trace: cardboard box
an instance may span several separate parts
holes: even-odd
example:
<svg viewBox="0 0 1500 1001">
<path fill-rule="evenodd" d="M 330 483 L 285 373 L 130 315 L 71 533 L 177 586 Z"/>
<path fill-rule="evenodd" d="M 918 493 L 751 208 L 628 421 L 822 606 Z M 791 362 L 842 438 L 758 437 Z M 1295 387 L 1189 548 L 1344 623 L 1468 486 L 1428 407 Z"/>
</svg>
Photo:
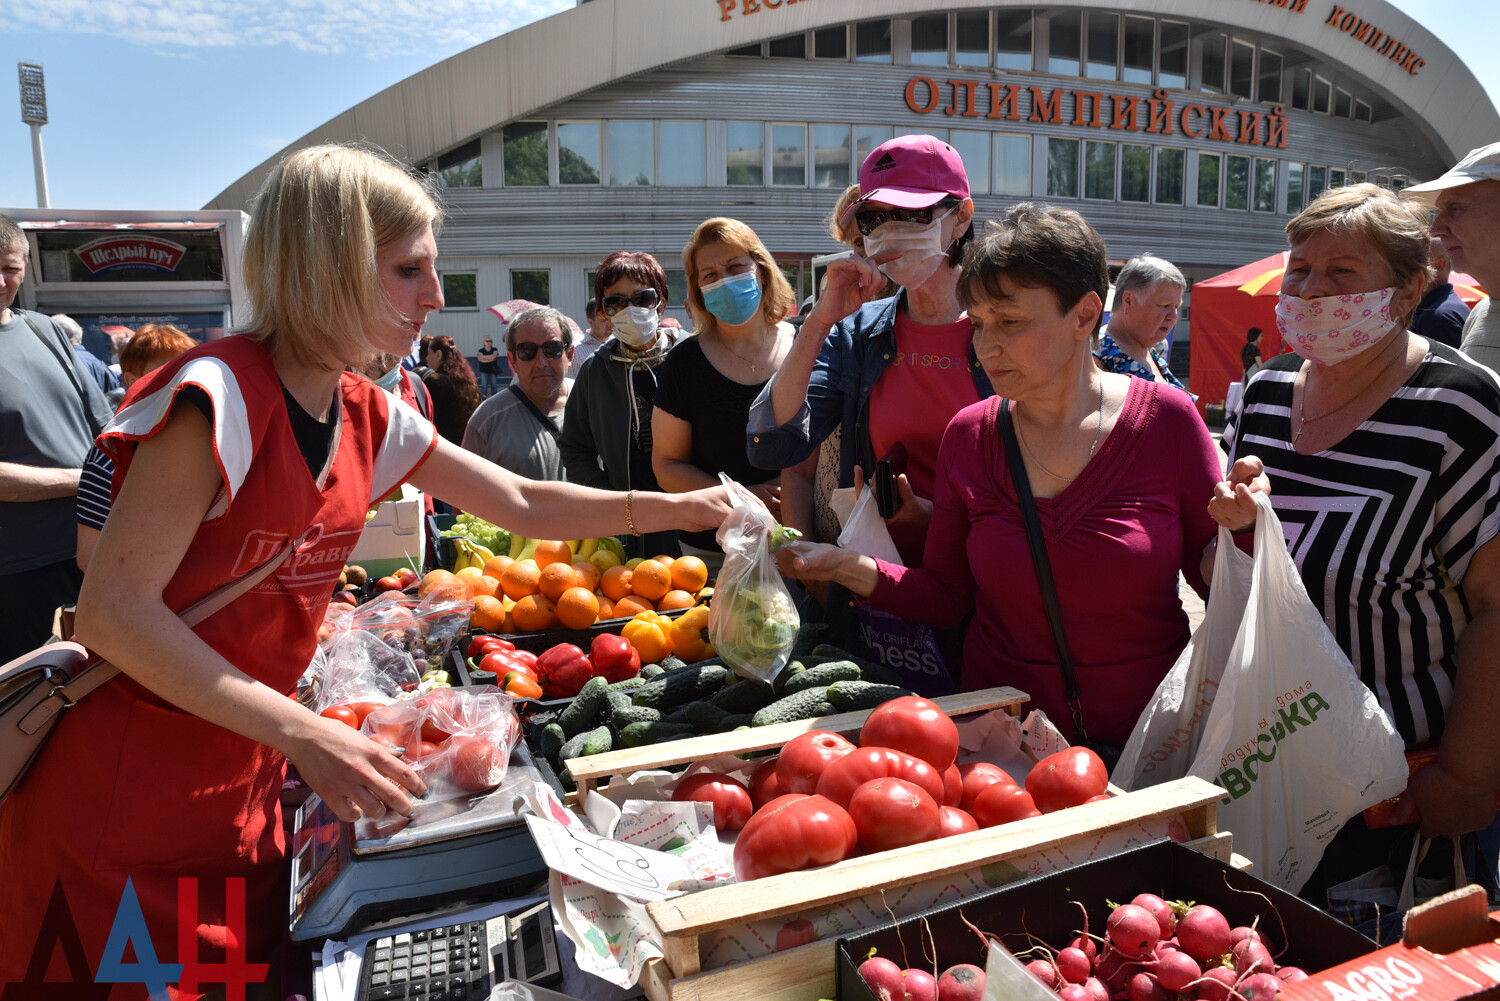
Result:
<svg viewBox="0 0 1500 1001">
<path fill-rule="evenodd" d="M 874 997 L 856 971 L 872 948 L 901 965 L 933 965 L 923 959 L 923 948 L 935 946 L 938 971 L 963 962 L 985 967 L 986 947 L 964 921 L 998 937 L 1016 954 L 1039 942 L 1060 950 L 1082 925 L 1081 903 L 1087 908 L 1089 931 L 1102 936 L 1110 909 L 1105 900 L 1125 903 L 1141 892 L 1209 904 L 1223 912 L 1233 926 L 1248 924 L 1260 915 L 1259 928 L 1269 936 L 1277 953 L 1288 940 L 1292 943 L 1278 962 L 1317 970 L 1367 953 L 1375 944 L 1347 925 L 1282 890 L 1228 864 L 1171 841 L 1162 841 L 1039 876 L 838 940 L 838 1001 L 874 1001 Z"/>
<path fill-rule="evenodd" d="M 1500 911 L 1488 915 L 1486 895 L 1482 888 L 1473 884 L 1415 907 L 1407 914 L 1401 942 L 1314 973 L 1308 980 L 1287 986 L 1280 996 L 1288 1001 L 1395 1001 L 1401 999 L 1436 1001 L 1477 998 L 1500 998 Z"/>
<path fill-rule="evenodd" d="M 425 516 L 422 495 L 408 484 L 402 486 L 400 499 L 385 501 L 378 506 L 374 517 L 367 522 L 347 561 L 364 567 L 372 580 L 391 574 L 400 567 L 406 566 L 420 572 L 425 560 Z"/>
</svg>

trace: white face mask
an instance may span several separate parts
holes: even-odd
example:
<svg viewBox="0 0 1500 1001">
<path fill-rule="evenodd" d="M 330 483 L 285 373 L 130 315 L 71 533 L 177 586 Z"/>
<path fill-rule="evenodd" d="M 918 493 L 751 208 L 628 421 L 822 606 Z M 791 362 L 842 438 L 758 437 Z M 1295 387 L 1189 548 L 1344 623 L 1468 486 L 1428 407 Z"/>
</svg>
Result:
<svg viewBox="0 0 1500 1001">
<path fill-rule="evenodd" d="M 909 289 L 921 286 L 936 273 L 943 263 L 947 248 L 943 245 L 941 233 L 942 221 L 954 210 L 950 210 L 934 217 L 930 223 L 890 221 L 883 224 L 865 238 L 866 256 L 873 258 L 890 251 L 898 251 L 900 256 L 878 267 L 894 283 Z"/>
<path fill-rule="evenodd" d="M 1399 321 L 1392 317 L 1390 309 L 1395 287 L 1368 292 L 1303 299 L 1280 292 L 1276 309 L 1277 327 L 1286 343 L 1299 355 L 1315 364 L 1333 365 L 1358 355 L 1373 346 L 1399 326 Z"/>
<path fill-rule="evenodd" d="M 616 336 L 627 347 L 638 350 L 648 346 L 655 338 L 659 322 L 659 315 L 655 307 L 641 307 L 628 306 L 609 316 Z"/>
</svg>

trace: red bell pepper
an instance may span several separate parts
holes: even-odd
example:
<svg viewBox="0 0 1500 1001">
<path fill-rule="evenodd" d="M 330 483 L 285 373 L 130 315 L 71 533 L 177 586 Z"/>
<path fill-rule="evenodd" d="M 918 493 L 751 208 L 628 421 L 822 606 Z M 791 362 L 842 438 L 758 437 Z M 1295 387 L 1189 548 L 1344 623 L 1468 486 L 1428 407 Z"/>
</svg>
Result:
<svg viewBox="0 0 1500 1001">
<path fill-rule="evenodd" d="M 593 639 L 590 649 L 589 658 L 595 676 L 604 677 L 608 682 L 613 683 L 635 677 L 639 674 L 641 663 L 639 654 L 635 647 L 621 635 L 602 632 Z"/>
<path fill-rule="evenodd" d="M 581 649 L 573 644 L 559 644 L 546 651 L 537 658 L 536 667 L 538 677 L 544 692 L 550 698 L 570 698 L 577 695 L 584 685 L 593 675 L 593 666 Z"/>
<path fill-rule="evenodd" d="M 515 657 L 516 651 L 497 650 L 486 654 L 476 665 L 479 670 L 493 672 L 498 679 L 512 671 L 518 671 L 531 675 L 534 679 L 537 673 L 534 667 L 528 665 Z"/>
<path fill-rule="evenodd" d="M 476 635 L 471 640 L 466 649 L 466 658 L 473 660 L 480 659 L 485 655 L 496 650 L 514 650 L 514 644 L 496 635 Z"/>
</svg>

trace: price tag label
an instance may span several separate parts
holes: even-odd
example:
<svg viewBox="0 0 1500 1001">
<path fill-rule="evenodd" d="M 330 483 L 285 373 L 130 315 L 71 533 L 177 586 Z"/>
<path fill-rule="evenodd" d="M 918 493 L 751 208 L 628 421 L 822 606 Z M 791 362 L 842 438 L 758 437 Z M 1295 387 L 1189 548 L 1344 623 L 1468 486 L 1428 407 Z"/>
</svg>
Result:
<svg viewBox="0 0 1500 1001">
<path fill-rule="evenodd" d="M 597 887 L 627 898 L 642 901 L 664 899 L 678 895 L 683 891 L 669 889 L 675 883 L 694 878 L 689 864 L 677 855 L 639 847 L 596 835 L 590 832 L 528 815 L 526 821 L 544 862 L 551 868 Z"/>
</svg>

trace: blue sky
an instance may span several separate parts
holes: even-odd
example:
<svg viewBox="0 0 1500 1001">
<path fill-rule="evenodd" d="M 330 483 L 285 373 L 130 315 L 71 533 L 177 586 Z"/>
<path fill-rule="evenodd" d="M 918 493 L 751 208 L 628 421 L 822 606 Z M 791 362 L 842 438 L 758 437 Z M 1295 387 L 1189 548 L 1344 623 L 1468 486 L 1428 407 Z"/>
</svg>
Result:
<svg viewBox="0 0 1500 1001">
<path fill-rule="evenodd" d="M 52 206 L 70 208 L 195 209 L 282 146 L 360 101 L 419 70 L 498 34 L 575 5 L 570 0 L 176 0 L 15 0 L 0 7 L 0 141 L 0 206 L 35 205 L 29 129 L 21 123 L 13 66 L 22 60 L 44 64 L 51 122 L 43 128 Z M 1500 63 L 1493 54 L 1500 37 L 1500 5 L 1491 0 L 1392 0 L 1396 6 L 1422 22 L 1466 63 L 1500 104 Z"/>
</svg>

